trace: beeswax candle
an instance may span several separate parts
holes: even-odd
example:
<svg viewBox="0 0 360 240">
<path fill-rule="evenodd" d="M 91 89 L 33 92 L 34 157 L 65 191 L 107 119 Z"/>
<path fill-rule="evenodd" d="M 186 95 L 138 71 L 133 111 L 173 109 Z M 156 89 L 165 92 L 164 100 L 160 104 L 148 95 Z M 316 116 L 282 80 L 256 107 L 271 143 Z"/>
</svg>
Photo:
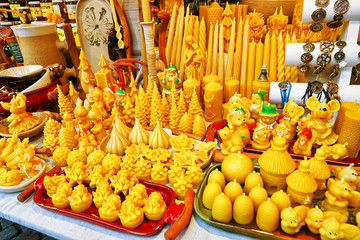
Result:
<svg viewBox="0 0 360 240">
<path fill-rule="evenodd" d="M 236 49 L 234 59 L 233 73 L 232 77 L 235 79 L 240 79 L 240 71 L 241 65 L 242 49 L 243 31 L 243 22 L 242 18 L 241 18 L 237 26 L 236 41 Z"/>
<path fill-rule="evenodd" d="M 297 66 L 292 66 L 294 67 L 290 67 L 290 82 L 297 82 L 298 80 L 298 70 Z M 295 32 L 294 32 L 291 39 L 291 43 L 297 43 L 296 35 Z"/>
<path fill-rule="evenodd" d="M 177 44 L 176 51 L 175 60 L 174 64 L 178 67 L 180 66 L 180 62 L 181 58 L 183 37 L 184 19 L 184 6 L 181 6 L 179 13 L 181 17 L 180 18 L 180 24 L 179 28 L 177 25 L 177 29 L 178 27 L 179 29 Z"/>
<path fill-rule="evenodd" d="M 184 75 L 184 52 L 186 44 L 185 41 L 185 37 L 187 32 L 189 21 L 189 13 L 190 9 L 188 5 L 185 18 L 185 25 L 183 34 L 184 36 L 182 40 L 182 48 L 180 48 L 184 51 L 181 51 L 180 69 L 180 79 L 183 79 Z"/>
<path fill-rule="evenodd" d="M 235 38 L 235 20 L 234 18 L 231 30 L 229 47 L 228 50 L 227 62 L 226 67 L 225 77 L 225 81 L 227 81 L 231 79 L 233 66 L 234 64 L 234 56 Z"/>
<path fill-rule="evenodd" d="M 190 77 L 190 78 L 183 82 L 183 92 L 185 99 L 191 99 L 192 94 L 195 87 L 195 89 L 196 93 L 198 97 L 199 100 L 200 98 L 200 81 L 199 81 L 194 78 Z"/>
<path fill-rule="evenodd" d="M 205 120 L 211 122 L 213 122 L 218 121 L 222 119 L 222 113 L 223 93 L 223 89 L 222 85 L 218 82 L 213 81 L 205 85 L 204 101 L 205 107 Z"/>
<path fill-rule="evenodd" d="M 209 75 L 211 74 L 212 64 L 212 56 L 213 42 L 214 28 L 213 24 L 211 24 L 208 36 L 209 36 L 208 39 L 209 39 L 208 44 L 207 58 L 206 63 L 206 70 L 205 75 Z"/>
<path fill-rule="evenodd" d="M 358 111 L 355 112 L 347 111 L 346 110 L 345 115 L 339 136 L 338 143 L 343 144 L 347 142 L 348 143 L 347 148 L 349 154 L 348 157 L 351 158 L 355 158 L 359 155 L 360 145 L 360 112 Z"/>
<path fill-rule="evenodd" d="M 166 59 L 168 63 L 169 63 L 171 55 L 172 45 L 173 47 L 173 42 L 175 27 L 175 22 L 177 3 L 175 3 L 173 7 L 173 9 L 171 17 L 169 30 L 167 42 L 166 47 Z M 144 1 L 148 1 L 146 0 L 141 0 Z M 150 21 L 151 21 L 151 19 L 147 20 Z M 144 20 L 145 22 L 145 19 Z"/>
<path fill-rule="evenodd" d="M 265 66 L 269 69 L 270 53 L 270 36 L 269 32 L 268 32 L 265 37 L 264 44 L 263 61 L 263 65 L 267 65 Z"/>
<path fill-rule="evenodd" d="M 149 0 L 143 0 L 141 1 L 142 7 L 143 21 L 146 22 L 150 22 L 151 20 L 151 15 L 149 3 Z"/>
<path fill-rule="evenodd" d="M 263 59 L 263 53 L 264 45 L 260 40 L 256 45 L 256 53 L 255 64 L 254 79 L 258 79 L 257 78 L 259 75 L 261 70 Z"/>
<path fill-rule="evenodd" d="M 219 30 L 218 23 L 216 23 L 215 26 L 214 34 L 213 47 L 212 65 L 212 70 L 211 72 L 216 75 L 217 75 L 218 65 L 218 60 L 219 62 L 218 56 L 218 52 L 219 34 Z"/>
<path fill-rule="evenodd" d="M 246 93 L 246 97 L 249 98 L 251 97 L 253 87 L 254 75 L 255 62 L 256 46 L 256 42 L 254 41 L 252 41 L 249 45 L 248 63 L 247 74 L 247 80 Z"/>
<path fill-rule="evenodd" d="M 289 80 L 290 82 L 291 76 L 291 67 L 285 66 L 285 57 L 284 55 L 284 60 L 285 74 L 285 80 Z M 285 39 L 284 49 L 284 53 L 285 55 L 287 44 L 291 42 L 289 33 L 287 32 Z"/>
<path fill-rule="evenodd" d="M 285 58 L 284 43 L 283 38 L 281 32 L 278 36 L 277 43 L 277 81 L 280 82 L 286 80 L 285 77 Z"/>
<path fill-rule="evenodd" d="M 220 26 L 219 43 L 219 56 L 218 63 L 219 61 L 218 71 L 218 75 L 221 79 L 221 83 L 223 84 L 224 80 L 224 25 L 222 21 Z"/>
<path fill-rule="evenodd" d="M 246 88 L 247 72 L 247 68 L 248 52 L 249 30 L 249 25 L 248 20 L 247 18 L 244 26 L 243 41 L 242 53 L 241 68 L 240 87 L 240 92 L 244 97 L 246 94 Z"/>
<path fill-rule="evenodd" d="M 235 93 L 239 91 L 239 87 L 240 83 L 239 80 L 236 80 L 232 78 L 229 80 L 225 81 L 225 86 L 224 101 L 225 103 L 228 102 L 231 97 L 234 96 Z"/>
<path fill-rule="evenodd" d="M 176 28 L 174 36 L 174 41 L 173 39 L 172 47 L 170 55 L 170 60 L 169 64 L 175 64 L 176 58 L 176 53 L 178 45 L 179 34 L 180 30 L 180 24 L 181 14 L 180 14 L 182 10 L 180 10 L 184 7 L 180 6 L 179 11 L 179 13 L 176 20 Z"/>
<path fill-rule="evenodd" d="M 270 59 L 269 65 L 268 70 L 269 68 L 269 78 L 271 82 L 275 82 L 277 79 L 277 42 L 275 32 L 272 32 L 271 39 Z"/>
<path fill-rule="evenodd" d="M 342 102 L 341 105 L 340 109 L 338 112 L 338 114 L 335 122 L 334 129 L 335 133 L 340 134 L 344 121 L 345 116 L 345 112 L 351 112 L 358 111 L 359 107 L 360 109 L 360 104 L 357 104 L 356 100 L 355 102 Z"/>
<path fill-rule="evenodd" d="M 237 5 L 236 16 L 237 24 L 237 28 L 239 25 L 240 19 L 243 19 L 242 12 L 242 6 L 244 5 L 239 4 L 241 5 Z"/>
</svg>

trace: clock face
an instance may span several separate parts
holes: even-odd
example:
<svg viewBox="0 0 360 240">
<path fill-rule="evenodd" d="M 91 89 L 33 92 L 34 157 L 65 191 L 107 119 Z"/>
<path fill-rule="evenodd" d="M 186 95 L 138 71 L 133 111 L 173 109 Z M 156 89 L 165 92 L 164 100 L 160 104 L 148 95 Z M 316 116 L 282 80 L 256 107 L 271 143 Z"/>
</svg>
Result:
<svg viewBox="0 0 360 240">
<path fill-rule="evenodd" d="M 339 88 L 337 84 L 335 83 L 329 83 L 327 86 L 327 90 L 330 94 L 334 94 L 338 92 Z"/>
<path fill-rule="evenodd" d="M 323 88 L 323 84 L 320 82 L 314 82 L 311 87 L 311 91 L 316 94 L 318 94 L 322 92 Z"/>
</svg>

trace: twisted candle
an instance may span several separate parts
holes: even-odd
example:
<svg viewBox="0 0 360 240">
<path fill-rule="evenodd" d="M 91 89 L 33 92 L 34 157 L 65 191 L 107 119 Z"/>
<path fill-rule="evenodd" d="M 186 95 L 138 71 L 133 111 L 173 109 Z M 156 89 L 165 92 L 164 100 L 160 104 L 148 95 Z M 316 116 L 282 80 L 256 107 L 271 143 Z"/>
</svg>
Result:
<svg viewBox="0 0 360 240">
<path fill-rule="evenodd" d="M 236 49 L 234 59 L 233 75 L 232 75 L 234 79 L 240 79 L 241 58 L 242 56 L 242 46 L 243 28 L 243 21 L 241 16 L 240 19 L 240 20 L 237 26 L 236 46 Z"/>
<path fill-rule="evenodd" d="M 175 2 L 172 13 L 171 17 L 169 30 L 167 42 L 166 47 L 166 59 L 168 63 L 170 60 L 171 51 L 172 47 L 174 34 L 175 28 L 175 23 L 176 11 L 177 3 Z"/>
<path fill-rule="evenodd" d="M 281 33 L 280 32 L 278 36 L 277 47 L 277 57 L 278 61 L 277 66 L 277 81 L 280 82 L 284 81 L 285 79 L 285 58 L 284 43 L 283 38 Z"/>
<path fill-rule="evenodd" d="M 199 73 L 200 79 L 198 80 L 202 81 L 203 75 L 204 77 L 205 69 L 205 62 L 206 44 L 206 26 L 204 18 L 202 18 L 200 24 L 199 42 L 199 48 L 202 53 L 204 57 L 203 63 L 200 68 L 199 71 Z"/>
<path fill-rule="evenodd" d="M 295 65 L 294 67 L 289 67 L 291 68 L 290 75 L 290 81 L 293 82 L 298 82 L 298 69 Z M 295 32 L 294 32 L 291 39 L 291 43 L 297 43 L 297 40 Z"/>
<path fill-rule="evenodd" d="M 180 22 L 178 40 L 176 49 L 175 64 L 178 68 L 180 65 L 181 59 L 181 55 L 183 42 L 183 38 L 184 22 L 184 6 L 182 6 L 180 11 Z"/>
<path fill-rule="evenodd" d="M 285 66 L 285 80 L 290 80 L 291 78 L 291 67 L 289 67 Z M 289 33 L 287 32 L 285 39 L 285 43 L 284 48 L 285 52 L 286 50 L 287 43 L 290 43 L 291 42 Z M 284 60 L 285 62 L 285 57 Z"/>
<path fill-rule="evenodd" d="M 225 77 L 225 81 L 226 81 L 230 80 L 232 75 L 234 62 L 234 55 L 235 39 L 235 35 L 236 21 L 234 18 L 233 23 L 231 28 L 230 41 L 228 50 L 228 55 L 226 67 Z"/>
<path fill-rule="evenodd" d="M 209 35 L 208 48 L 206 62 L 206 74 L 204 75 L 209 75 L 211 74 L 212 64 L 212 57 L 213 39 L 214 27 L 212 23 L 210 24 Z"/>
</svg>

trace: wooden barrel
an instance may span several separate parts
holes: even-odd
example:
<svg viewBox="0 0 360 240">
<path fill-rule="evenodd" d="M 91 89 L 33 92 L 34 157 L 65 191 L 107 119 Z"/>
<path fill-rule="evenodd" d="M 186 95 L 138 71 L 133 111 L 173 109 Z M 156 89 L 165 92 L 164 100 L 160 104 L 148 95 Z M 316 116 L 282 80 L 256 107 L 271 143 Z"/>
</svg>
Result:
<svg viewBox="0 0 360 240">
<path fill-rule="evenodd" d="M 293 13 L 295 4 L 295 0 L 241 0 L 240 3 L 241 4 L 249 5 L 248 12 L 253 12 L 255 8 L 256 12 L 259 12 L 265 15 L 264 16 L 265 20 L 270 16 L 274 14 L 274 13 L 277 7 L 279 12 L 281 5 L 283 10 L 284 15 L 289 16 L 289 23 L 291 23 Z"/>
</svg>

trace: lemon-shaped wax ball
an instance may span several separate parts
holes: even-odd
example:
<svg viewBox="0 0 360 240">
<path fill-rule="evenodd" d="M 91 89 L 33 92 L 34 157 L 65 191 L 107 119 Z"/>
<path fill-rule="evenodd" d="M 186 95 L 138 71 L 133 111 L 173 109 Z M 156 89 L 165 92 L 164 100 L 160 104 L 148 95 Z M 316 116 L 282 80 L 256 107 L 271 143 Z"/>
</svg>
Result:
<svg viewBox="0 0 360 240">
<path fill-rule="evenodd" d="M 208 183 L 214 182 L 218 183 L 222 190 L 224 189 L 225 185 L 225 178 L 222 172 L 217 168 L 215 169 L 214 170 L 210 172 L 208 179 Z"/>
<path fill-rule="evenodd" d="M 215 198 L 217 196 L 222 192 L 221 188 L 219 184 L 215 182 L 210 182 L 212 183 L 208 183 L 204 190 L 203 194 L 202 199 L 203 204 L 206 208 L 211 209 Z"/>
<path fill-rule="evenodd" d="M 233 207 L 233 217 L 235 221 L 239 224 L 243 224 L 245 225 L 251 223 L 254 217 L 254 209 L 252 200 L 244 193 L 243 194 L 237 197 L 234 202 Z"/>
<path fill-rule="evenodd" d="M 262 178 L 258 172 L 253 171 L 246 177 L 244 185 L 244 189 L 243 189 L 246 194 L 250 194 L 249 193 L 251 189 L 259 184 L 263 187 L 264 185 Z"/>
<path fill-rule="evenodd" d="M 259 185 L 258 185 L 254 187 L 250 190 L 249 196 L 253 202 L 254 207 L 255 211 L 255 213 L 258 209 L 258 208 L 262 202 L 266 201 L 268 197 L 267 193 L 265 189 Z"/>
<path fill-rule="evenodd" d="M 267 200 L 262 203 L 261 204 L 258 209 L 256 217 L 256 223 L 259 228 L 264 231 L 269 232 L 273 232 L 278 228 L 279 224 L 279 214 L 277 206 L 268 198 Z"/>
<path fill-rule="evenodd" d="M 224 190 L 224 194 L 228 196 L 233 204 L 235 200 L 235 199 L 243 193 L 243 191 L 241 186 L 234 178 L 234 180 L 230 182 L 225 186 Z"/>
<path fill-rule="evenodd" d="M 67 158 L 69 154 L 72 151 L 68 148 L 66 147 L 57 147 L 53 153 L 53 162 L 57 165 L 61 167 L 63 167 L 67 166 Z"/>
<path fill-rule="evenodd" d="M 274 193 L 273 194 L 271 197 L 271 201 L 278 207 L 279 213 L 281 213 L 283 209 L 290 207 L 291 207 L 291 202 L 290 198 L 287 193 L 285 193 L 281 188 L 281 190 Z"/>
<path fill-rule="evenodd" d="M 224 174 L 225 179 L 229 182 L 233 180 L 234 179 L 236 179 L 238 183 L 243 184 L 248 174 L 252 172 L 254 169 L 253 163 L 249 157 L 239 152 L 240 153 L 232 153 L 230 154 L 223 160 L 221 169 L 223 174 Z"/>
<path fill-rule="evenodd" d="M 222 193 L 215 197 L 212 207 L 212 218 L 217 221 L 225 223 L 229 223 L 231 221 L 232 217 L 232 205 L 230 199 L 223 193 Z"/>
</svg>

